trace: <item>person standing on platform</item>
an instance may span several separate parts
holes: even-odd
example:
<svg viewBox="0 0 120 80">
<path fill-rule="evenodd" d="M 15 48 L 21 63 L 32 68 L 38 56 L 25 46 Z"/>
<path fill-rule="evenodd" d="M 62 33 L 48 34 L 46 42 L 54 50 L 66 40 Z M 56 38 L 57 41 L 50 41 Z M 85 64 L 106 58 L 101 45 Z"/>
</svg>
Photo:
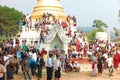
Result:
<svg viewBox="0 0 120 80">
<path fill-rule="evenodd" d="M 40 34 L 40 44 L 43 43 L 44 43 L 44 31 L 42 30 Z"/>
<path fill-rule="evenodd" d="M 49 54 L 49 57 L 46 62 L 47 75 L 47 80 L 52 80 L 52 76 L 53 68 L 53 64 L 52 60 L 53 62 L 52 58 L 52 54 Z"/>
<path fill-rule="evenodd" d="M 66 58 L 65 51 L 63 49 L 61 55 L 60 53 L 61 60 L 62 70 L 64 70 L 65 58 Z"/>
<path fill-rule="evenodd" d="M 75 42 L 76 46 L 76 51 L 79 52 L 80 52 L 80 48 L 81 48 L 79 39 L 77 37 Z"/>
<path fill-rule="evenodd" d="M 55 80 L 60 80 L 61 74 L 60 70 L 61 72 L 61 65 L 60 56 L 59 55 L 55 56 L 58 58 L 54 61 L 54 66 L 53 67 L 55 72 L 54 73 Z"/>
<path fill-rule="evenodd" d="M 38 55 L 37 61 L 38 67 L 38 80 L 40 80 L 41 77 L 42 79 L 42 68 L 44 63 L 44 59 L 40 56 L 42 55 Z"/>
<path fill-rule="evenodd" d="M 88 49 L 86 42 L 83 48 L 83 53 L 86 58 L 87 51 L 87 47 Z"/>
</svg>

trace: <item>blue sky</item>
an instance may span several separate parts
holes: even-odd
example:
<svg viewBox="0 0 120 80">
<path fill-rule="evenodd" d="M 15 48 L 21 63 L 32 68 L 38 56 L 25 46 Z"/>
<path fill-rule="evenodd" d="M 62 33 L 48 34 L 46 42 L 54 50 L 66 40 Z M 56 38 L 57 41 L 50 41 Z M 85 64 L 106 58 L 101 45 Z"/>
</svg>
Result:
<svg viewBox="0 0 120 80">
<path fill-rule="evenodd" d="M 92 26 L 92 23 L 94 19 L 100 19 L 104 21 L 102 22 L 104 22 L 111 28 L 116 27 L 120 27 L 120 22 L 118 20 L 118 11 L 120 8 L 120 0 L 61 0 L 61 4 L 62 4 L 64 8 L 65 14 L 74 15 L 76 16 L 77 20 L 78 27 L 79 26 L 83 27 Z M 12 7 L 13 7 L 18 10 L 21 11 L 26 14 L 28 13 L 31 14 L 34 6 L 36 5 L 37 0 L 0 0 L 0 5 L 6 5 Z"/>
</svg>

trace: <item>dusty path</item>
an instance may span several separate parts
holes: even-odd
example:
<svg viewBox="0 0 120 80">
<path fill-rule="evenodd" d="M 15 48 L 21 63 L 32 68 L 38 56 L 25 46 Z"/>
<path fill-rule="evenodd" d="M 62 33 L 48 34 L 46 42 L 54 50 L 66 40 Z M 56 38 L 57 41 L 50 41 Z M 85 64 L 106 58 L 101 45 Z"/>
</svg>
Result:
<svg viewBox="0 0 120 80">
<path fill-rule="evenodd" d="M 92 72 L 78 72 L 74 73 L 76 72 L 68 73 L 62 72 L 62 76 L 61 80 L 120 80 L 120 71 L 114 71 L 113 75 L 115 75 L 113 77 L 109 77 L 108 75 L 108 71 L 104 71 L 102 75 L 98 75 L 97 77 L 90 77 L 90 73 Z M 15 79 L 13 80 L 24 80 L 23 77 L 24 76 L 20 73 L 19 75 L 15 75 L 14 77 Z M 46 73 L 43 73 L 43 78 L 40 80 L 46 80 Z M 32 76 L 32 80 L 38 80 L 36 76 Z"/>
</svg>

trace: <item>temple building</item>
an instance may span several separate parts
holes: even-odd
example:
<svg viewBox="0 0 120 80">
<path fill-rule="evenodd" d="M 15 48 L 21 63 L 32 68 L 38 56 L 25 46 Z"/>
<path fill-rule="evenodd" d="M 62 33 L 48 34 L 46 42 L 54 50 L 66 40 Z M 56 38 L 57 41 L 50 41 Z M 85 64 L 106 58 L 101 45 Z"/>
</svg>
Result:
<svg viewBox="0 0 120 80">
<path fill-rule="evenodd" d="M 66 18 L 66 14 L 65 16 L 64 10 L 60 2 L 60 0 L 37 0 L 37 3 L 33 10 L 33 12 L 31 16 L 33 21 L 35 21 L 35 19 L 41 18 L 44 13 L 49 13 L 55 15 L 56 18 L 61 20 L 65 20 Z"/>
<path fill-rule="evenodd" d="M 68 48 L 68 44 L 71 40 L 73 38 L 68 38 L 67 34 L 68 35 L 70 35 L 72 37 L 76 31 L 76 26 L 72 25 L 77 22 L 72 19 L 74 18 L 70 16 L 66 16 L 64 12 L 64 10 L 60 2 L 60 0 L 37 0 L 37 3 L 33 10 L 33 12 L 31 16 L 32 20 L 28 20 L 33 22 L 31 27 L 33 28 L 27 28 L 29 27 L 25 25 L 23 26 L 22 27 L 22 32 L 20 34 L 20 38 L 19 36 L 20 41 L 26 40 L 29 44 L 32 41 L 36 41 L 40 42 L 41 48 L 40 46 L 40 51 L 42 48 L 46 48 L 46 50 L 51 51 L 52 51 L 56 48 L 60 51 L 64 50 L 67 54 L 68 49 L 66 48 Z M 43 42 L 39 41 L 41 40 L 40 35 L 44 36 L 44 40 Z M 52 17 L 48 15 L 51 15 L 49 14 L 53 15 Z M 45 13 L 45 17 L 43 17 L 44 15 Z M 41 32 L 45 31 L 44 32 L 44 33 Z"/>
</svg>

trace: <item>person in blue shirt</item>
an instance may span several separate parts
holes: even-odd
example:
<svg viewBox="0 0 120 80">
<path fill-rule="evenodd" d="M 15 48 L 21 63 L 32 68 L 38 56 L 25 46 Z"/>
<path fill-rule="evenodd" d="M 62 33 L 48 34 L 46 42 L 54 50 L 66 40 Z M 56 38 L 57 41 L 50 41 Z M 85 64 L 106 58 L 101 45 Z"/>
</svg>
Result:
<svg viewBox="0 0 120 80">
<path fill-rule="evenodd" d="M 13 39 L 10 39 L 10 43 L 12 46 L 12 48 L 14 44 Z"/>
<path fill-rule="evenodd" d="M 38 54 L 39 53 L 40 45 L 40 43 L 39 45 L 37 40 L 35 43 L 36 54 L 37 53 Z"/>
</svg>

